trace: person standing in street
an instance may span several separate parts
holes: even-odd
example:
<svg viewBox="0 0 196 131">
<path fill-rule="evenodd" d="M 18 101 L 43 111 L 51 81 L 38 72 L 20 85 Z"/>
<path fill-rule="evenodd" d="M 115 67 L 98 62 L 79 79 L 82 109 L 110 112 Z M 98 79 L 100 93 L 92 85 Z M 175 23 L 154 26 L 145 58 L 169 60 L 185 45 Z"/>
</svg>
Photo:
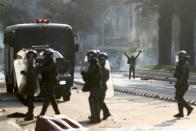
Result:
<svg viewBox="0 0 196 131">
<path fill-rule="evenodd" d="M 57 66 L 53 59 L 53 53 L 48 49 L 46 49 L 43 54 L 44 58 L 43 65 L 41 68 L 42 79 L 41 83 L 43 91 L 44 101 L 44 102 L 40 115 L 45 115 L 46 112 L 50 101 L 51 103 L 53 108 L 55 112 L 55 114 L 60 114 L 60 112 L 58 108 L 58 106 L 55 99 L 54 92 L 55 94 L 55 90 L 57 83 Z"/>
<path fill-rule="evenodd" d="M 38 72 L 36 67 L 35 66 L 35 61 L 37 54 L 35 50 L 28 50 L 27 54 L 26 52 L 26 58 L 25 56 L 26 62 L 26 70 L 22 70 L 20 73 L 25 76 L 26 80 L 25 78 L 24 86 L 21 90 L 20 94 L 17 95 L 17 97 L 21 103 L 22 103 L 29 108 L 26 114 L 25 115 L 25 119 L 23 120 L 32 120 L 34 115 L 33 116 L 34 104 L 34 95 L 36 94 L 38 81 L 37 76 L 38 76 Z"/>
<path fill-rule="evenodd" d="M 129 79 L 131 79 L 131 73 L 133 73 L 133 79 L 135 79 L 135 68 L 136 60 L 142 51 L 140 50 L 139 50 L 137 55 L 135 56 L 131 55 L 131 58 L 127 53 L 126 51 L 125 54 L 128 60 L 127 63 L 127 64 L 131 65 L 129 67 Z"/>
<path fill-rule="evenodd" d="M 187 110 L 187 116 L 190 115 L 193 110 L 193 106 L 192 108 L 183 98 L 185 94 L 188 89 L 189 85 L 188 86 L 188 81 L 190 69 L 189 64 L 189 57 L 186 51 L 179 51 L 178 54 L 178 60 L 174 74 L 174 76 L 177 80 L 175 86 L 176 90 L 175 95 L 175 99 L 177 100 L 178 108 L 179 113 L 175 114 L 174 117 L 181 118 L 179 117 L 184 117 L 183 108 L 185 107 Z"/>
<path fill-rule="evenodd" d="M 99 100 L 100 94 L 101 82 L 102 79 L 100 78 L 102 77 L 101 68 L 98 62 L 97 57 L 97 52 L 95 50 L 91 50 L 87 52 L 87 57 L 89 65 L 90 64 L 87 71 L 82 71 L 81 73 L 82 77 L 85 82 L 86 86 L 87 84 L 90 91 L 89 102 L 91 114 L 92 115 L 88 118 L 90 119 L 90 123 L 97 123 L 101 121 L 100 118 L 100 109 Z"/>
<path fill-rule="evenodd" d="M 100 108 L 103 112 L 103 120 L 106 120 L 110 115 L 111 117 L 111 115 L 107 106 L 105 102 L 104 102 L 106 94 L 107 88 L 107 84 L 106 84 L 109 79 L 110 75 L 110 70 L 105 67 L 107 59 L 108 59 L 108 55 L 104 52 L 102 52 L 98 57 L 99 62 L 101 66 L 102 74 L 102 87 L 100 91 L 100 99 L 99 97 Z"/>
</svg>

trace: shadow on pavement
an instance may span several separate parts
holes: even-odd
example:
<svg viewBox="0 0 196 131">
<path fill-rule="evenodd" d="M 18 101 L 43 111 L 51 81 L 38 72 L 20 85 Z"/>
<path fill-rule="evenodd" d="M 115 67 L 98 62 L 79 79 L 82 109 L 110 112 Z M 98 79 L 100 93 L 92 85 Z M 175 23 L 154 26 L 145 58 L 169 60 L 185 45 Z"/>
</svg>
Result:
<svg viewBox="0 0 196 131">
<path fill-rule="evenodd" d="M 99 124 L 101 122 L 97 123 L 92 123 L 88 120 L 84 120 L 86 121 L 80 121 L 78 122 L 84 126 L 88 126 L 87 127 L 92 125 Z"/>
<path fill-rule="evenodd" d="M 177 120 L 180 120 L 177 118 L 173 118 L 175 119 L 168 120 L 156 125 L 153 126 L 158 127 L 167 127 L 171 126 L 176 123 Z"/>
<path fill-rule="evenodd" d="M 11 113 L 7 115 L 7 118 L 23 118 L 27 115 L 25 113 L 15 112 L 13 113 Z"/>
</svg>

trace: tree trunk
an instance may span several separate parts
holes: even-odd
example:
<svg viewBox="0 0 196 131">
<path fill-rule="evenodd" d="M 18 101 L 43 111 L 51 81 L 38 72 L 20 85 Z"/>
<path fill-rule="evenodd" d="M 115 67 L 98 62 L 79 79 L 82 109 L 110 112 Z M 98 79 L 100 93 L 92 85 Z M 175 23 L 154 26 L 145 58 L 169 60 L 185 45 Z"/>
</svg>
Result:
<svg viewBox="0 0 196 131">
<path fill-rule="evenodd" d="M 171 64 L 171 48 L 172 32 L 172 17 L 173 15 L 171 10 L 171 6 L 168 4 L 163 4 L 165 5 L 160 5 L 160 9 L 159 24 L 159 60 L 158 64 L 161 65 L 167 65 Z"/>
<path fill-rule="evenodd" d="M 184 13 L 186 12 L 181 12 L 180 17 L 180 50 L 184 50 L 187 51 L 190 57 L 190 61 L 191 65 L 194 65 L 195 58 L 194 54 L 195 56 L 194 49 L 194 27 L 193 29 L 194 25 L 194 19 L 193 15 L 190 10 L 189 14 L 188 12 Z"/>
</svg>

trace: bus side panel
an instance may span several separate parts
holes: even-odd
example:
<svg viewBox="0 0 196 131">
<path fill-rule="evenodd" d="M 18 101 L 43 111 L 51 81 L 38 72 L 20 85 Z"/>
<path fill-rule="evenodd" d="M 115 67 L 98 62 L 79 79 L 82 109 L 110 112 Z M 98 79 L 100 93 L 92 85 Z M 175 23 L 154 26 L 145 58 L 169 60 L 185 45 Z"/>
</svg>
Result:
<svg viewBox="0 0 196 131">
<path fill-rule="evenodd" d="M 66 50 L 65 48 L 65 52 L 67 52 L 65 55 L 65 59 L 66 57 L 69 61 L 70 59 L 70 67 L 69 65 L 70 69 L 69 67 L 71 76 L 71 82 L 70 83 L 72 87 L 73 85 L 74 80 L 74 76 L 75 62 L 75 46 L 73 34 L 71 30 L 70 29 L 68 36 L 69 34 L 69 38 L 70 38 L 68 43 L 65 43 L 69 45 L 64 45 L 69 49 Z"/>
<path fill-rule="evenodd" d="M 6 83 L 7 92 L 9 92 L 9 89 L 8 89 L 10 86 L 9 82 L 10 84 L 9 79 L 9 45 L 7 44 L 5 44 L 4 49 L 4 72 Z"/>
<path fill-rule="evenodd" d="M 16 82 L 15 76 L 14 63 L 15 56 L 14 55 L 14 47 L 12 46 L 10 46 L 10 71 L 11 75 L 10 73 L 11 77 L 11 80 L 12 86 L 14 90 L 17 89 L 16 86 L 17 85 Z"/>
<path fill-rule="evenodd" d="M 5 67 L 4 71 L 6 82 L 7 93 L 13 93 L 14 89 L 14 69 L 13 65 L 14 55 L 13 56 L 14 47 L 13 49 L 14 41 L 13 33 L 9 32 L 10 33 L 6 33 L 4 39 L 5 37 L 4 42 L 4 69 Z"/>
<path fill-rule="evenodd" d="M 5 52 L 4 57 L 4 69 L 5 67 L 4 71 L 5 73 L 6 87 L 8 93 L 12 93 L 13 91 L 12 85 L 11 84 L 10 65 L 10 46 L 11 38 L 9 34 L 5 34 L 4 41 L 4 46 L 5 44 L 4 50 L 4 54 Z"/>
</svg>

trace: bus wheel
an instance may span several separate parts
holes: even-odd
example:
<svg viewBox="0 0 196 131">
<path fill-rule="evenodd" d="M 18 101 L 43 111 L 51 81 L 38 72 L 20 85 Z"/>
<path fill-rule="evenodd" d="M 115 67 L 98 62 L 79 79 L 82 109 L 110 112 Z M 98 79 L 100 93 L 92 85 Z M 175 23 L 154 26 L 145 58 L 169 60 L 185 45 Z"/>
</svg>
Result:
<svg viewBox="0 0 196 131">
<path fill-rule="evenodd" d="M 64 101 L 69 101 L 70 100 L 70 96 L 64 95 L 63 98 Z"/>
<path fill-rule="evenodd" d="M 62 97 L 58 95 L 55 95 L 56 100 L 57 99 L 60 99 Z"/>
<path fill-rule="evenodd" d="M 64 102 L 65 101 L 69 101 L 70 99 L 71 94 L 70 90 L 68 90 L 64 92 L 63 97 Z"/>
<path fill-rule="evenodd" d="M 62 95 L 61 96 L 61 92 L 62 91 L 58 90 L 58 87 L 55 91 L 55 97 L 56 99 L 60 99 Z"/>
</svg>

